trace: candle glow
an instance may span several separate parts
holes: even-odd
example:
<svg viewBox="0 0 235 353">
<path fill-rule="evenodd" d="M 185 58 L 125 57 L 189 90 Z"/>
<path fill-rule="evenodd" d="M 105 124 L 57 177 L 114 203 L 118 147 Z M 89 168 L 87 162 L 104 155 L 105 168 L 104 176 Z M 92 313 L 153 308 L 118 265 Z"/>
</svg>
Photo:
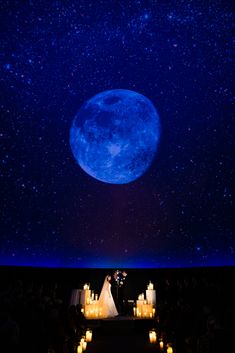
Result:
<svg viewBox="0 0 235 353">
<path fill-rule="evenodd" d="M 151 330 L 150 332 L 149 330 L 149 337 L 150 343 L 156 343 L 157 339 L 157 335 L 156 331 Z"/>
<path fill-rule="evenodd" d="M 87 330 L 86 333 L 86 342 L 91 342 L 92 340 L 92 331 L 91 330 Z"/>
</svg>

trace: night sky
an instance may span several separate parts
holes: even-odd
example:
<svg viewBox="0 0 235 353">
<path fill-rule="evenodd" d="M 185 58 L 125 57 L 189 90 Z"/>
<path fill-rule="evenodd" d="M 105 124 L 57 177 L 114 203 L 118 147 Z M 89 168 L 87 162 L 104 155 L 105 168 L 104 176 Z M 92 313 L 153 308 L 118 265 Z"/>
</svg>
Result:
<svg viewBox="0 0 235 353">
<path fill-rule="evenodd" d="M 151 267 L 155 268 L 235 265 L 234 196 L 234 185 L 233 80 L 234 76 L 232 47 L 234 15 L 233 1 L 85 1 L 11 1 L 0 2 L 1 43 L 0 64 L 1 99 L 0 150 L 1 215 L 0 238 L 0 265 L 60 267 Z M 161 135 L 156 155 L 149 169 L 138 179 L 127 184 L 115 185 L 99 181 L 86 174 L 77 163 L 72 153 L 69 141 L 69 134 L 72 122 L 82 104 L 98 93 L 112 89 L 129 89 L 144 95 L 154 104 L 160 117 Z"/>
</svg>

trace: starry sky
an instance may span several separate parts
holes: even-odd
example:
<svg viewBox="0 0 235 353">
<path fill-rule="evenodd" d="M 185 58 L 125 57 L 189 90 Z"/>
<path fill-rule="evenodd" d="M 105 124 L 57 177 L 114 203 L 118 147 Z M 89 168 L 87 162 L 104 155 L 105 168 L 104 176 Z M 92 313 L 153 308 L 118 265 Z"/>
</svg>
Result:
<svg viewBox="0 0 235 353">
<path fill-rule="evenodd" d="M 234 186 L 233 79 L 233 37 L 234 9 L 232 1 L 187 1 L 183 0 L 167 1 L 103 1 L 99 0 L 63 1 L 11 1 L 0 2 L 1 50 L 0 56 L 1 112 L 0 137 L 1 228 L 0 235 L 0 265 L 59 267 L 115 267 L 150 268 L 217 266 L 235 266 Z M 69 133 L 72 122 L 81 105 L 96 94 L 109 89 L 129 89 L 144 95 L 150 99 L 159 113 L 161 124 L 161 139 L 153 162 L 144 175 L 131 183 L 120 185 L 107 184 L 91 177 L 79 167 L 71 151 Z"/>
</svg>

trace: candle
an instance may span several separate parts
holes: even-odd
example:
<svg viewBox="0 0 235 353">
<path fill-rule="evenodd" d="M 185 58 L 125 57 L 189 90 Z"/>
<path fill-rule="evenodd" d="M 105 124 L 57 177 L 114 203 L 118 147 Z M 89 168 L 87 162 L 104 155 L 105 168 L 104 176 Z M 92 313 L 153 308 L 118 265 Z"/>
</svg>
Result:
<svg viewBox="0 0 235 353">
<path fill-rule="evenodd" d="M 77 348 L 77 353 L 82 353 L 82 349 L 83 350 L 81 345 L 80 344 Z"/>
<path fill-rule="evenodd" d="M 81 313 L 84 313 L 84 308 L 81 308 Z"/>
<path fill-rule="evenodd" d="M 87 330 L 86 333 L 86 340 L 87 342 L 91 342 L 92 340 L 92 331 L 91 330 Z"/>
<path fill-rule="evenodd" d="M 87 342 L 85 340 L 82 345 L 83 352 L 84 351 L 85 351 L 87 347 Z"/>
<path fill-rule="evenodd" d="M 167 352 L 168 353 L 173 353 L 173 348 L 169 346 L 168 345 Z"/>
<path fill-rule="evenodd" d="M 136 307 L 133 307 L 133 311 L 135 317 L 136 315 Z"/>
<path fill-rule="evenodd" d="M 149 331 L 149 337 L 150 343 L 156 343 L 157 339 L 157 335 L 155 331 Z"/>
<path fill-rule="evenodd" d="M 83 336 L 80 341 L 80 345 L 82 346 L 82 345 L 85 340 L 85 338 Z"/>
<path fill-rule="evenodd" d="M 149 314 L 151 319 L 153 317 L 153 313 L 149 312 L 151 313 Z"/>
<path fill-rule="evenodd" d="M 160 339 L 159 346 L 162 351 L 164 347 L 164 343 L 162 339 Z"/>
<path fill-rule="evenodd" d="M 153 308 L 152 311 L 153 315 L 155 315 L 155 308 Z"/>
<path fill-rule="evenodd" d="M 98 294 L 95 294 L 95 299 L 97 302 L 98 298 Z"/>
</svg>

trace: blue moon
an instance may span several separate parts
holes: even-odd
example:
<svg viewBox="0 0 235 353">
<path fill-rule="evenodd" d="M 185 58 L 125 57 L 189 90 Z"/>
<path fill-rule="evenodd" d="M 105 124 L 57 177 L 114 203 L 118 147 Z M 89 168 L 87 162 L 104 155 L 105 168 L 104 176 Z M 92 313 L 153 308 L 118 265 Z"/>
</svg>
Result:
<svg viewBox="0 0 235 353">
<path fill-rule="evenodd" d="M 160 121 L 158 113 L 152 102 L 148 98 L 141 94 L 130 90 L 122 89 L 115 89 L 99 93 L 85 102 L 78 111 L 72 123 L 70 130 L 70 144 L 72 152 L 78 164 L 87 174 L 100 181 L 112 184 L 124 184 L 132 182 L 144 174 L 151 165 L 157 151 L 160 135 Z"/>
</svg>

